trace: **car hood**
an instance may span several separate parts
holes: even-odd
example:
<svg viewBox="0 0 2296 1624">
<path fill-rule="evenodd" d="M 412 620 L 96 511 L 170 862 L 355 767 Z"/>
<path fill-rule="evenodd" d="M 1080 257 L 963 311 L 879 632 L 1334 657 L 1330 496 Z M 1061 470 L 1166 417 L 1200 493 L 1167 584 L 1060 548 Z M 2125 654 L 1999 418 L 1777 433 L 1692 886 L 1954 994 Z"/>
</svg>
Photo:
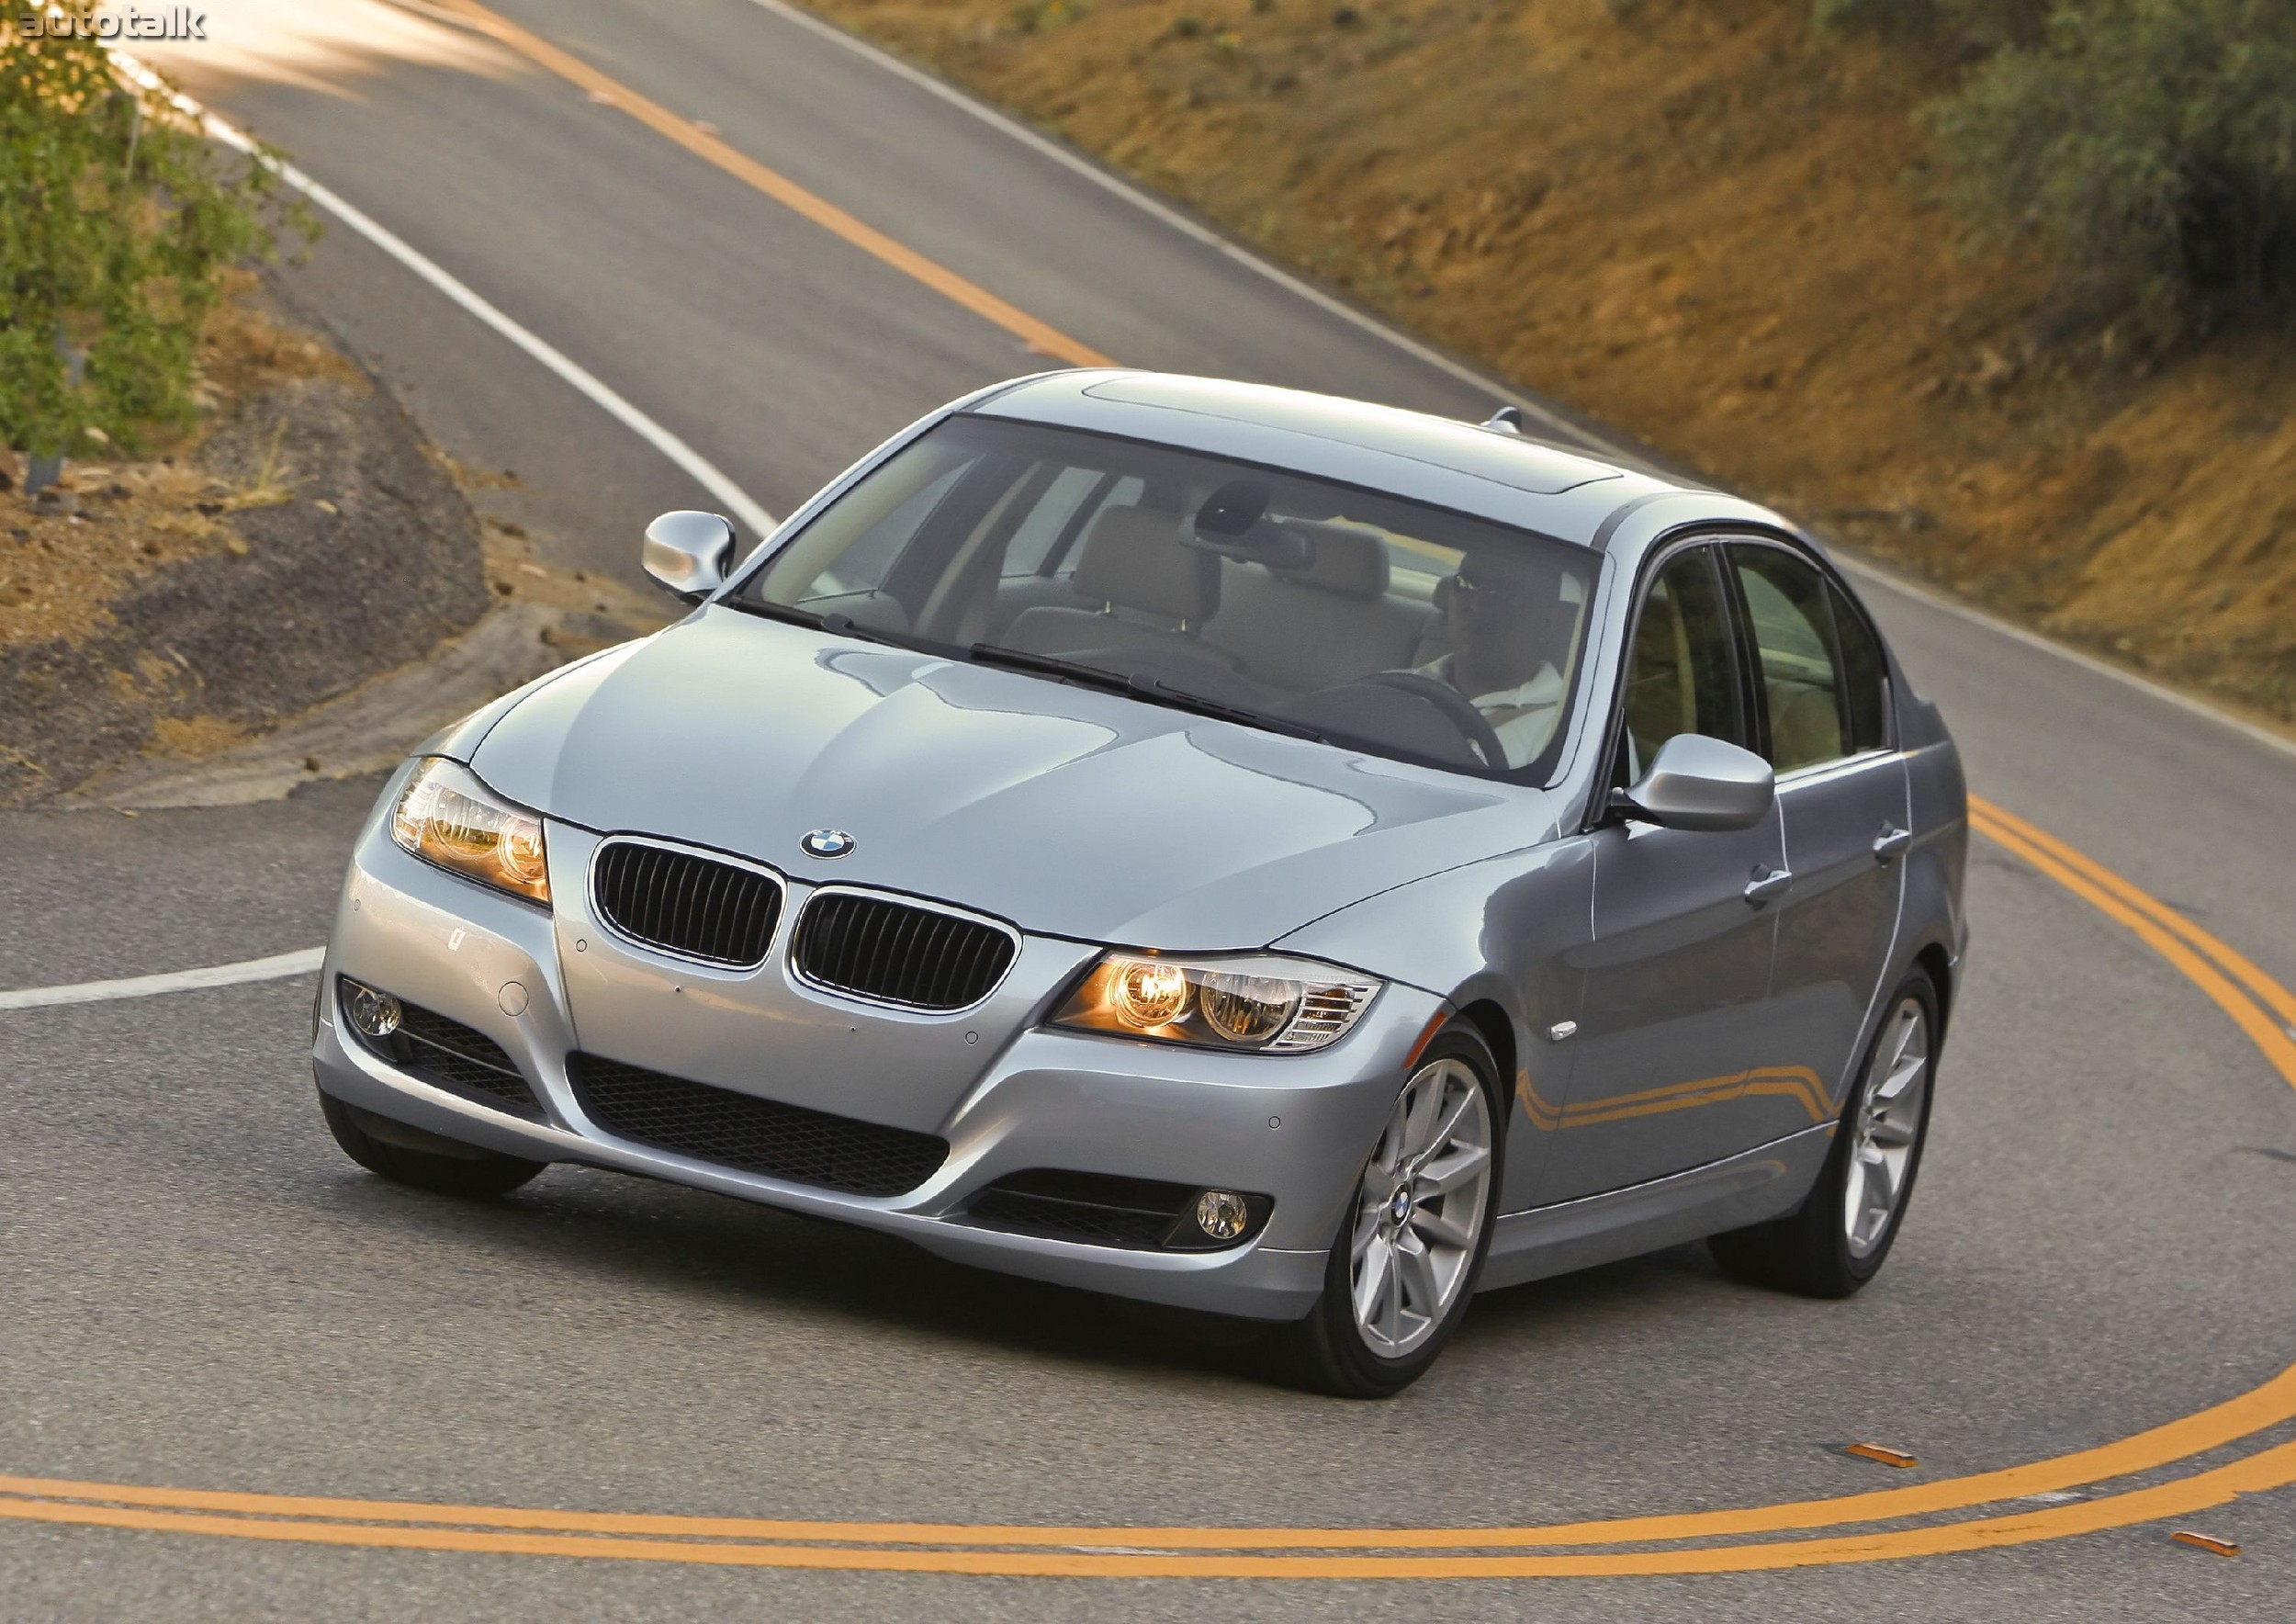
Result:
<svg viewBox="0 0 2296 1624">
<path fill-rule="evenodd" d="M 1421 876 L 1551 838 L 1554 809 L 1546 794 L 1388 761 L 1052 681 L 847 639 L 713 605 L 675 627 L 576 667 L 512 705 L 471 752 L 470 766 L 499 792 L 556 818 L 604 832 L 643 832 L 738 853 L 808 881 L 868 885 L 939 898 L 1004 917 L 1029 931 L 1167 949 L 1257 947 L 1340 907 Z M 835 862 L 805 855 L 800 837 L 823 827 L 850 832 L 855 849 Z"/>
</svg>

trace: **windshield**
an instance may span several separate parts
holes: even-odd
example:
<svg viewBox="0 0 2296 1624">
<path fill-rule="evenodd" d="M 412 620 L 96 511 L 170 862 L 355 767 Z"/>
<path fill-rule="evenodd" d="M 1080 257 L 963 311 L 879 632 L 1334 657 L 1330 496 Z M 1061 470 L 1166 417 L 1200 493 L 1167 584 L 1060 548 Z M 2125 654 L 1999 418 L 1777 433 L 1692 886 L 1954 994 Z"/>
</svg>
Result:
<svg viewBox="0 0 2296 1624">
<path fill-rule="evenodd" d="M 855 484 L 737 588 L 735 603 L 846 617 L 831 624 L 1056 675 L 1105 680 L 1151 700 L 1220 707 L 1220 713 L 1377 753 L 1539 783 L 1557 754 L 1583 646 L 1595 555 L 1528 532 L 1312 477 L 1126 439 L 989 418 L 957 416 L 929 432 Z"/>
</svg>

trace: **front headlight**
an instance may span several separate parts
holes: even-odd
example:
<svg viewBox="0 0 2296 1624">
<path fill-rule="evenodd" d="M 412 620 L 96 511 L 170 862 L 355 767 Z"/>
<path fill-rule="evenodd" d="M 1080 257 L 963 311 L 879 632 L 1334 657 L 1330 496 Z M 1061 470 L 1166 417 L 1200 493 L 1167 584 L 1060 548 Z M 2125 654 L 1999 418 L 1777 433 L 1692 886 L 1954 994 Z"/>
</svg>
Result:
<svg viewBox="0 0 2296 1624">
<path fill-rule="evenodd" d="M 1316 1051 L 1336 1041 L 1355 1024 L 1383 983 L 1311 961 L 1268 955 L 1187 959 L 1110 952 L 1084 977 L 1053 1018 L 1052 1025 L 1219 1049 L 1285 1054 Z"/>
<path fill-rule="evenodd" d="M 424 759 L 400 795 L 391 816 L 392 840 L 410 853 L 476 881 L 546 906 L 550 901 L 543 824 L 538 817 L 495 795 L 468 770 L 445 757 Z"/>
</svg>

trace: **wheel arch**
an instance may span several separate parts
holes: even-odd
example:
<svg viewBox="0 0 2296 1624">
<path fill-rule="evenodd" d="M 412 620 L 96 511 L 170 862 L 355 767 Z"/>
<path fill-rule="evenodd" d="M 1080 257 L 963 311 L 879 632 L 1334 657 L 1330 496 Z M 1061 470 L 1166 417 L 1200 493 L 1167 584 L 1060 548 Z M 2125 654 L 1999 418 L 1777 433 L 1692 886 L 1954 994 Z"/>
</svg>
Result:
<svg viewBox="0 0 2296 1624">
<path fill-rule="evenodd" d="M 1511 1094 L 1517 1070 L 1517 1044 L 1514 1019 L 1494 998 L 1485 997 L 1473 999 L 1458 1007 L 1457 1018 L 1469 1023 L 1481 1036 L 1500 1068 L 1497 1080 L 1503 1098 Z"/>
<path fill-rule="evenodd" d="M 1913 964 L 1927 974 L 1936 993 L 1938 1007 L 1938 1037 L 1941 1044 L 1949 1027 L 1954 995 L 1953 961 L 1943 943 L 1933 941 L 1923 945 L 1914 955 Z"/>
</svg>

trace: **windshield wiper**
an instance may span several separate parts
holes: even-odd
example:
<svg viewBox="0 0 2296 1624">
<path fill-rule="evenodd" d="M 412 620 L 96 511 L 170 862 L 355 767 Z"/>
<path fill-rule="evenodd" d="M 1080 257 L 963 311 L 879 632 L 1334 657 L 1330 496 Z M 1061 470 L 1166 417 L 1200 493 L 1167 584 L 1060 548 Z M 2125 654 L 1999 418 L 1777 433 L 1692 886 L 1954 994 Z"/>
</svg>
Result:
<svg viewBox="0 0 2296 1624">
<path fill-rule="evenodd" d="M 820 628 L 835 635 L 951 660 L 963 660 L 968 652 L 960 646 L 931 638 L 865 626 L 838 611 L 819 615 Z"/>
<path fill-rule="evenodd" d="M 846 637 L 954 660 L 963 660 L 968 653 L 961 646 L 863 626 L 843 612 L 817 613 L 766 601 L 729 598 L 725 603 L 739 611 Z"/>
<path fill-rule="evenodd" d="M 811 629 L 823 629 L 825 617 L 815 613 L 767 601 L 730 596 L 719 601 L 723 605 L 742 613 L 799 626 Z"/>
<path fill-rule="evenodd" d="M 1153 676 L 1136 673 L 1127 681 L 1131 695 L 1213 718 L 1226 720 L 1271 732 L 1326 744 L 1333 742 L 1317 729 L 1246 706 L 1235 705 L 1175 688 Z"/>
<path fill-rule="evenodd" d="M 1086 663 L 978 642 L 969 651 L 974 660 L 1075 682 L 1166 706 L 1284 735 L 1326 743 L 1332 742 L 1315 729 L 1244 706 L 1234 705 L 1175 688 L 1151 674 L 1120 672 Z"/>
<path fill-rule="evenodd" d="M 1121 693 L 1130 691 L 1133 679 L 1127 674 L 1083 662 L 985 643 L 974 643 L 968 651 L 970 658 L 980 663 L 1014 669 Z"/>
</svg>

